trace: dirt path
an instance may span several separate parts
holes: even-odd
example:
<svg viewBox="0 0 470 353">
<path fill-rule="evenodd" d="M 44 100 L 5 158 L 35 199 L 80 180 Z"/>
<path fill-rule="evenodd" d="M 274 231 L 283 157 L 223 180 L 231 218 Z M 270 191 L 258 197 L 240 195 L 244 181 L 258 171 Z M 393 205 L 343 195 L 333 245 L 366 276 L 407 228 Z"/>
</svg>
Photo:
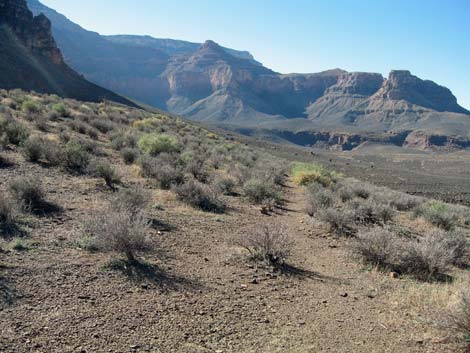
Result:
<svg viewBox="0 0 470 353">
<path fill-rule="evenodd" d="M 162 251 L 145 259 L 151 266 L 137 273 L 124 273 L 103 269 L 109 262 L 108 255 L 87 253 L 70 245 L 78 236 L 74 231 L 77 227 L 69 222 L 55 223 L 51 233 L 37 232 L 31 236 L 38 246 L 32 251 L 13 253 L 3 258 L 6 283 L 18 294 L 12 304 L 0 311 L 0 352 L 159 352 L 163 353 L 220 352 L 433 352 L 445 352 L 445 346 L 433 343 L 436 333 L 404 312 L 397 312 L 390 299 L 403 287 L 403 280 L 390 278 L 386 275 L 365 270 L 348 257 L 346 240 L 329 237 L 324 230 L 314 225 L 303 210 L 304 198 L 302 190 L 290 184 L 286 189 L 287 209 L 271 216 L 262 215 L 257 207 L 250 206 L 238 198 L 231 198 L 232 209 L 225 215 L 213 215 L 193 210 L 176 202 L 171 194 L 158 191 L 158 197 L 164 205 L 164 211 L 155 210 L 155 215 L 165 227 L 155 233 Z M 233 254 L 240 251 L 231 242 L 234 236 L 248 232 L 254 225 L 285 228 L 295 241 L 290 274 L 274 275 L 264 269 L 234 260 Z M 56 244 L 59 233 L 65 240 Z"/>
</svg>

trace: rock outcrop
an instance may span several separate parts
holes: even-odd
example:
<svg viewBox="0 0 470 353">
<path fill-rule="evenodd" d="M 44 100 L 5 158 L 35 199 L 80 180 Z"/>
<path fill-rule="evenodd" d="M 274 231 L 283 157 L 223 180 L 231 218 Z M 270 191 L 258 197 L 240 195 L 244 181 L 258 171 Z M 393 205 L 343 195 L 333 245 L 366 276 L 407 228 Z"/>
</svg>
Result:
<svg viewBox="0 0 470 353">
<path fill-rule="evenodd" d="M 88 82 L 66 65 L 51 33 L 51 24 L 48 18 L 43 15 L 34 16 L 28 8 L 25 0 L 0 0 L 0 88 L 19 88 L 47 93 L 53 93 L 67 97 L 90 101 L 99 101 L 107 99 L 131 105 L 131 102 L 107 90 Z"/>
<path fill-rule="evenodd" d="M 455 97 L 448 88 L 439 85 L 429 80 L 422 80 L 405 70 L 395 70 L 390 73 L 389 78 L 385 81 L 383 85 L 374 95 L 370 100 L 380 100 L 405 101 L 418 106 L 441 112 L 452 112 L 456 113 L 469 114 L 467 110 L 459 106 Z"/>
</svg>

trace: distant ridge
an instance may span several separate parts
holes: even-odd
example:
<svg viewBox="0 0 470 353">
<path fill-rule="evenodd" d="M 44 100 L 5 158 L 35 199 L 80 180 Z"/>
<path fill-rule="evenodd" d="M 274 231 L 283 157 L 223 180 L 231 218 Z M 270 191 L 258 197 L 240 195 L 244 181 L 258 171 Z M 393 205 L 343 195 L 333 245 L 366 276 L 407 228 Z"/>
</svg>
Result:
<svg viewBox="0 0 470 353">
<path fill-rule="evenodd" d="M 119 93 L 163 110 L 182 115 L 192 120 L 214 124 L 249 134 L 258 134 L 304 145 L 315 145 L 318 138 L 326 140 L 328 145 L 340 145 L 354 135 L 354 141 L 381 140 L 377 136 L 386 136 L 384 140 L 403 145 L 429 145 L 442 143 L 454 146 L 470 146 L 470 113 L 458 104 L 457 100 L 450 90 L 429 80 L 423 80 L 404 70 L 392 70 L 387 79 L 376 73 L 353 72 L 337 69 L 308 74 L 280 74 L 261 65 L 248 52 L 229 50 L 210 40 L 200 44 L 182 41 L 130 35 L 104 36 L 86 30 L 35 0 L 28 0 L 35 13 L 43 12 L 51 19 L 53 31 L 68 63 L 90 80 Z M 347 143 L 348 148 L 357 144 Z"/>
</svg>

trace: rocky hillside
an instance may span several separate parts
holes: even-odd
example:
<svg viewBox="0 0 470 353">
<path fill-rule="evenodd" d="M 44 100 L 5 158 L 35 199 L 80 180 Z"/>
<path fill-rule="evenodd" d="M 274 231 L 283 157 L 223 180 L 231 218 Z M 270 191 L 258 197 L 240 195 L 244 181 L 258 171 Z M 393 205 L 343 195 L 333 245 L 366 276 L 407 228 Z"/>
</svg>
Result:
<svg viewBox="0 0 470 353">
<path fill-rule="evenodd" d="M 91 101 L 99 101 L 106 99 L 128 104 L 132 104 L 125 99 L 109 91 L 90 83 L 66 65 L 60 52 L 51 34 L 51 28 L 50 21 L 44 15 L 34 16 L 28 8 L 25 0 L 1 0 L 0 8 L 0 88 L 19 88 L 41 92 L 54 93 L 62 96 Z"/>
</svg>

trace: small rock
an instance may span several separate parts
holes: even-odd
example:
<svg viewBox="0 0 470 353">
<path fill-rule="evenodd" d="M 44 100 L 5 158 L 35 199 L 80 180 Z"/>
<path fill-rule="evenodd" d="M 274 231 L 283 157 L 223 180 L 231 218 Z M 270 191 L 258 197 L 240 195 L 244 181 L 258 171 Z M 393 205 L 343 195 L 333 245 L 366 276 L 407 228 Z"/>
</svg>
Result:
<svg viewBox="0 0 470 353">
<path fill-rule="evenodd" d="M 348 293 L 346 292 L 341 292 L 339 295 L 342 297 L 348 297 Z"/>
<path fill-rule="evenodd" d="M 399 276 L 400 275 L 396 272 L 390 272 L 389 276 L 392 278 L 398 278 Z"/>
<path fill-rule="evenodd" d="M 253 278 L 251 282 L 253 284 L 258 284 L 259 283 L 257 279 L 255 278 Z"/>
<path fill-rule="evenodd" d="M 306 322 L 302 320 L 298 322 L 299 326 L 300 324 L 301 326 L 306 324 Z"/>
</svg>

